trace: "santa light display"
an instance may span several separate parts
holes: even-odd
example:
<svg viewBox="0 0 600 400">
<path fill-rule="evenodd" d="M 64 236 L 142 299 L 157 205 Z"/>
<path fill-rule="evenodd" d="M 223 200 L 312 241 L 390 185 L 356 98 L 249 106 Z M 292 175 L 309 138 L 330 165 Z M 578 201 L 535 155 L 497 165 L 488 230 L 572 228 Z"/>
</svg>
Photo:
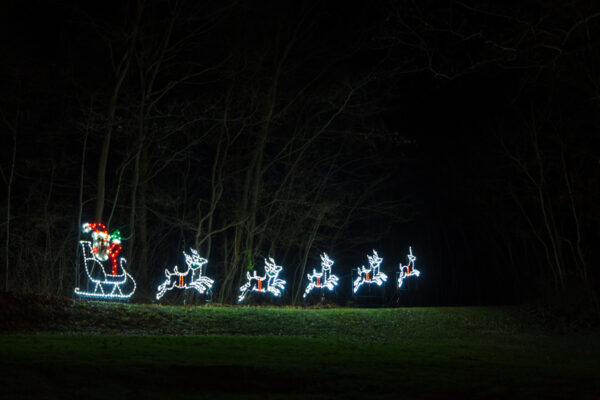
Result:
<svg viewBox="0 0 600 400">
<path fill-rule="evenodd" d="M 84 223 L 82 229 L 83 233 L 91 235 L 92 242 L 84 240 L 80 241 L 83 258 L 83 264 L 91 290 L 85 291 L 78 288 L 74 289 L 75 294 L 83 297 L 109 300 L 114 299 L 129 299 L 135 291 L 136 287 L 135 279 L 125 270 L 126 260 L 122 257 L 116 258 L 122 249 L 120 232 L 116 230 L 111 235 L 103 224 L 95 222 L 93 223 Z"/>
</svg>

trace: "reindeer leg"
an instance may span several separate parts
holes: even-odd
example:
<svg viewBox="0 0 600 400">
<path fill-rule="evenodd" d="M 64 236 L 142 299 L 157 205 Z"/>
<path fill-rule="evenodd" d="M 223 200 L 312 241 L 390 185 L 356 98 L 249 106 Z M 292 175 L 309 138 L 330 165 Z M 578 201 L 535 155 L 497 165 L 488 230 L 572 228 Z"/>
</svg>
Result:
<svg viewBox="0 0 600 400">
<path fill-rule="evenodd" d="M 239 302 L 243 301 L 247 293 L 250 286 L 250 282 L 245 283 L 240 289 L 241 293 L 238 297 L 238 302 Z"/>
<path fill-rule="evenodd" d="M 204 285 L 209 289 L 211 288 L 214 282 L 213 280 L 207 277 L 202 277 L 200 280 L 203 284 Z"/>
<path fill-rule="evenodd" d="M 164 296 L 164 295 L 166 292 L 171 290 L 175 288 L 176 285 L 176 281 L 174 281 L 171 285 L 170 287 L 167 287 L 166 283 L 164 287 L 161 291 L 161 295 L 160 297 Z M 159 299 L 158 297 L 157 300 Z"/>
<path fill-rule="evenodd" d="M 360 285 L 364 281 L 362 281 L 361 277 L 358 277 L 354 282 L 354 288 L 353 292 L 356 293 L 357 290 Z"/>
<path fill-rule="evenodd" d="M 304 292 L 303 298 L 306 298 L 307 294 L 311 291 L 314 286 L 314 285 L 311 281 L 305 290 L 305 294 Z"/>
<path fill-rule="evenodd" d="M 158 288 L 159 290 L 156 296 L 156 300 L 158 300 L 163 297 L 166 292 L 171 289 L 172 289 L 172 287 L 170 288 L 167 287 L 170 282 L 170 277 L 168 277 L 167 280 L 162 283 Z"/>
<path fill-rule="evenodd" d="M 203 294 L 205 292 L 206 288 L 201 278 L 188 285 L 192 288 L 196 290 L 199 294 Z"/>
<path fill-rule="evenodd" d="M 205 290 L 205 287 L 199 282 L 197 281 L 189 285 L 192 288 L 196 290 L 199 294 L 203 294 Z"/>
</svg>

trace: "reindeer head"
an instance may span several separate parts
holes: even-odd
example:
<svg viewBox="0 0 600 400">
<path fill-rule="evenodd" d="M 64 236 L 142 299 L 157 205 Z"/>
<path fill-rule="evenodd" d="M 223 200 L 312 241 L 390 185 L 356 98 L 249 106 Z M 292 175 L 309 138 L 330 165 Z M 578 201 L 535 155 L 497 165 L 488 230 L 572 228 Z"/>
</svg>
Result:
<svg viewBox="0 0 600 400">
<path fill-rule="evenodd" d="M 409 264 L 414 262 L 416 259 L 416 258 L 412 253 L 412 249 L 409 245 L 409 254 L 407 256 L 409 260 Z"/>
<path fill-rule="evenodd" d="M 373 256 L 367 255 L 368 258 L 370 266 L 371 269 L 376 268 L 374 269 L 379 268 L 380 265 L 383 259 L 384 258 L 380 258 L 375 250 L 373 250 Z"/>
<path fill-rule="evenodd" d="M 322 262 L 321 263 L 323 270 L 330 270 L 332 265 L 333 265 L 334 261 L 330 259 L 326 253 L 322 253 L 320 257 L 321 257 Z"/>
<path fill-rule="evenodd" d="M 265 268 L 266 274 L 270 277 L 276 277 L 282 269 L 282 267 L 275 264 L 275 262 L 273 258 L 269 257 L 267 261 L 267 259 L 265 259 Z"/>
<path fill-rule="evenodd" d="M 194 269 L 199 267 L 207 263 L 208 261 L 204 258 L 200 257 L 198 253 L 195 249 L 191 248 L 190 249 L 191 255 L 186 254 L 188 253 L 183 252 L 188 267 Z M 196 266 L 195 268 L 193 267 Z"/>
</svg>

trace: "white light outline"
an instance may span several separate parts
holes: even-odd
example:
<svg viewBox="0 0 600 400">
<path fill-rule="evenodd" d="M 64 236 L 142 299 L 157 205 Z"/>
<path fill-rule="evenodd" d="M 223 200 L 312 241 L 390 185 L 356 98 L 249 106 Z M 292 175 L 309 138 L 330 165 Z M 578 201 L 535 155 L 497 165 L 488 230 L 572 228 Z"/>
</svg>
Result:
<svg viewBox="0 0 600 400">
<path fill-rule="evenodd" d="M 278 278 L 277 277 L 284 267 L 277 265 L 272 257 L 268 257 L 268 261 L 265 257 L 265 276 L 257 276 L 255 269 L 252 276 L 248 270 L 247 273 L 247 282 L 239 288 L 240 294 L 238 297 L 238 303 L 242 303 L 249 291 L 254 291 L 262 293 L 269 293 L 278 298 L 285 289 L 286 281 Z M 252 285 L 253 281 L 255 281 L 256 285 Z M 260 290 L 258 282 L 260 282 Z M 266 282 L 263 286 L 262 282 Z"/>
<path fill-rule="evenodd" d="M 375 250 L 373 250 L 373 256 L 367 255 L 369 262 L 369 268 L 365 268 L 364 265 L 357 268 L 357 272 L 358 276 L 353 284 L 353 293 L 356 293 L 361 286 L 365 283 L 370 284 L 374 283 L 380 286 L 387 281 L 387 275 L 380 271 L 380 265 L 384 258 L 380 258 Z"/>
<path fill-rule="evenodd" d="M 306 288 L 304 293 L 303 298 L 306 298 L 309 293 L 315 288 L 325 288 L 332 292 L 336 285 L 337 286 L 339 279 L 336 275 L 331 274 L 331 267 L 334 263 L 334 261 L 330 259 L 326 253 L 322 253 L 320 257 L 321 257 L 321 271 L 317 272 L 313 267 L 313 274 L 307 274 L 309 282 Z"/>
<path fill-rule="evenodd" d="M 88 298 L 111 299 L 116 299 L 123 300 L 128 299 L 132 296 L 136 289 L 137 285 L 134 279 L 125 269 L 126 259 L 122 257 L 119 260 L 120 266 L 124 273 L 116 275 L 107 274 L 102 261 L 97 258 L 92 250 L 92 242 L 83 240 L 80 243 L 82 248 L 82 252 L 85 270 L 89 280 L 95 284 L 93 292 L 82 291 L 77 286 L 74 290 L 74 293 L 79 296 Z M 96 262 L 102 272 L 103 279 L 95 279 L 91 274 L 88 262 Z M 133 287 L 130 293 L 123 293 L 122 287 L 129 281 L 133 282 Z M 112 285 L 112 290 L 105 290 L 103 284 L 109 289 Z M 109 277 L 114 279 L 106 279 Z"/>
<path fill-rule="evenodd" d="M 165 269 L 166 280 L 158 286 L 157 291 L 156 300 L 160 300 L 166 292 L 176 288 L 185 290 L 190 289 L 195 289 L 200 294 L 202 294 L 209 291 L 214 283 L 214 280 L 206 276 L 202 275 L 202 268 L 208 261 L 206 258 L 200 257 L 196 249 L 190 248 L 191 255 L 186 254 L 184 250 L 183 253 L 188 269 L 184 272 L 179 272 L 176 264 L 172 273 L 167 269 Z M 183 279 L 185 285 L 181 286 L 180 283 Z M 186 281 L 189 275 L 190 277 L 189 283 L 184 281 Z M 197 268 L 193 266 L 197 264 Z M 168 285 L 171 283 L 170 288 Z"/>
<path fill-rule="evenodd" d="M 409 263 L 406 265 L 399 264 L 400 271 L 398 277 L 398 289 L 403 285 L 403 280 L 411 276 L 419 277 L 421 272 L 414 267 L 414 262 L 416 259 L 412 252 L 412 248 L 413 247 L 409 246 L 409 253 L 407 256 Z"/>
</svg>

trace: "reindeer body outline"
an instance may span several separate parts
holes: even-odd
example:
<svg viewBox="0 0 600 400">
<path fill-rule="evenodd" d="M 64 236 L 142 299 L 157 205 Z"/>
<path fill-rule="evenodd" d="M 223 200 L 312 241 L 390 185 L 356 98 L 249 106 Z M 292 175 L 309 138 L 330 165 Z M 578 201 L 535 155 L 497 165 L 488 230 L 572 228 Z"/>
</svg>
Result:
<svg viewBox="0 0 600 400">
<path fill-rule="evenodd" d="M 334 263 L 334 261 L 330 259 L 326 253 L 322 253 L 320 257 L 321 257 L 321 271 L 316 273 L 316 269 L 313 268 L 313 274 L 308 273 L 307 275 L 309 282 L 306 288 L 304 293 L 303 298 L 306 298 L 309 293 L 315 288 L 327 288 L 330 292 L 338 285 L 339 278 L 331 273 L 331 268 Z"/>
<path fill-rule="evenodd" d="M 282 271 L 283 267 L 277 265 L 272 257 L 265 258 L 265 276 L 258 276 L 255 269 L 252 276 L 249 271 L 246 272 L 247 282 L 239 288 L 240 294 L 238 297 L 238 303 L 242 302 L 250 291 L 254 291 L 262 293 L 271 292 L 274 296 L 279 297 L 285 288 L 286 281 L 278 278 L 279 273 Z"/>
<path fill-rule="evenodd" d="M 365 283 L 370 284 L 374 283 L 380 286 L 387 281 L 387 275 L 380 271 L 380 265 L 383 259 L 378 256 L 376 250 L 373 250 L 373 255 L 367 255 L 369 262 L 369 267 L 365 269 L 364 265 L 357 268 L 357 272 L 358 276 L 355 280 L 353 284 L 353 293 L 356 293 L 361 286 Z"/>
<path fill-rule="evenodd" d="M 180 272 L 176 264 L 172 272 L 165 268 L 165 275 L 166 279 L 157 287 L 158 291 L 156 296 L 156 300 L 160 300 L 164 296 L 166 292 L 176 288 L 181 289 L 194 289 L 200 294 L 207 293 L 212 287 L 214 280 L 202 274 L 203 266 L 209 261 L 202 257 L 201 258 L 195 249 L 191 248 L 190 251 L 191 255 L 183 252 L 188 267 L 186 271 Z"/>
<path fill-rule="evenodd" d="M 402 287 L 403 281 L 406 278 L 413 276 L 419 277 L 421 272 L 414 267 L 414 262 L 416 259 L 412 252 L 412 248 L 413 247 L 409 246 L 409 253 L 407 256 L 409 263 L 403 266 L 401 262 L 399 266 L 400 270 L 398 276 L 398 288 Z"/>
</svg>

